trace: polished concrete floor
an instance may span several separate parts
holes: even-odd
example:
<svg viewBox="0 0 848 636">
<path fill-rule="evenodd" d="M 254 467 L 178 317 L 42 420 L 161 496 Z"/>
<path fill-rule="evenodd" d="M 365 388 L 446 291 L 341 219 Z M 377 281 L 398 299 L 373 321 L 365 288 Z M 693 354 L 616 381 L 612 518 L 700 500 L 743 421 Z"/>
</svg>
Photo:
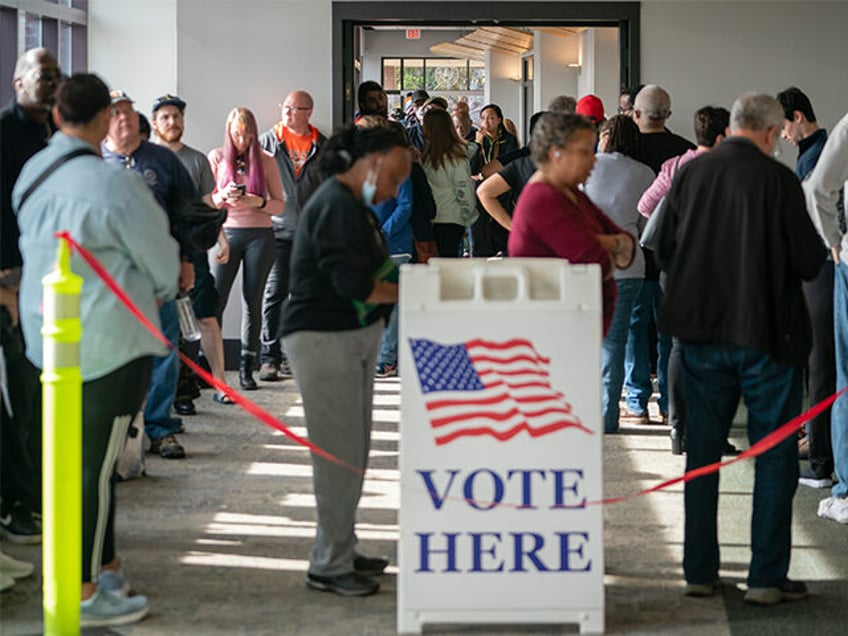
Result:
<svg viewBox="0 0 848 636">
<path fill-rule="evenodd" d="M 308 453 L 234 406 L 216 405 L 207 390 L 197 402 L 198 416 L 186 418 L 187 432 L 181 436 L 189 457 L 182 461 L 148 457 L 147 477 L 118 486 L 118 541 L 134 590 L 150 597 L 151 613 L 143 622 L 129 627 L 86 631 L 91 634 L 164 635 L 171 634 L 226 635 L 379 635 L 396 633 L 396 570 L 389 569 L 379 594 L 360 600 L 307 590 L 303 583 L 315 522 Z M 737 584 L 745 579 L 749 550 L 752 463 L 745 461 L 722 471 L 720 521 L 724 590 L 712 599 L 684 598 L 681 570 L 682 486 L 605 508 L 606 626 L 608 634 L 691 634 L 696 635 L 845 634 L 848 620 L 848 527 L 816 518 L 817 503 L 827 492 L 800 488 L 795 499 L 794 544 L 791 577 L 808 581 L 812 597 L 806 601 L 767 608 L 745 606 Z M 397 463 L 399 381 L 392 379 L 376 382 L 374 446 L 360 510 L 358 530 L 363 552 L 395 556 L 398 496 Z M 628 427 L 604 439 L 605 495 L 627 494 L 682 473 L 685 459 L 670 454 L 667 430 L 659 426 Z M 0 596 L 0 633 L 9 636 L 41 634 L 41 581 L 36 575 Z M 248 396 L 303 434 L 302 411 L 294 382 L 261 385 L 261 389 Z M 425 627 L 426 634 L 576 634 L 575 625 L 434 625 Z M 40 548 L 2 544 L 3 551 L 40 564 Z M 742 428 L 734 428 L 734 442 L 745 447 Z"/>
</svg>

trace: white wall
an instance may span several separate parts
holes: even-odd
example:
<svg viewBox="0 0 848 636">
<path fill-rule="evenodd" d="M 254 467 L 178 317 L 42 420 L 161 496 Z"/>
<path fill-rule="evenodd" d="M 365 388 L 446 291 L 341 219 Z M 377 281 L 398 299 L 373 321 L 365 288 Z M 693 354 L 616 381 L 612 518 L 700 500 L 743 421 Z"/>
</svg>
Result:
<svg viewBox="0 0 848 636">
<path fill-rule="evenodd" d="M 754 90 L 774 94 L 791 85 L 797 85 L 810 97 L 820 123 L 829 129 L 848 109 L 848 89 L 845 40 L 848 23 L 848 2 L 743 2 L 723 3 L 699 1 L 685 3 L 643 2 L 641 14 L 642 40 L 641 83 L 659 83 L 671 93 L 673 114 L 668 126 L 687 137 L 692 137 L 692 115 L 699 107 L 710 104 L 730 108 L 734 99 L 744 92 Z M 794 166 L 795 150 L 786 146 L 781 159 Z"/>
<path fill-rule="evenodd" d="M 520 94 L 521 59 L 520 55 L 502 54 L 487 50 L 485 58 L 486 67 L 488 72 L 486 87 L 484 93 L 484 103 L 493 103 L 499 105 L 504 113 L 504 117 L 516 120 L 520 111 Z"/>
<path fill-rule="evenodd" d="M 578 69 L 570 68 L 567 64 L 580 62 L 579 37 L 575 35 L 565 37 L 536 30 L 534 34 L 534 112 L 546 109 L 552 99 L 561 95 L 567 95 L 578 98 Z"/>
<path fill-rule="evenodd" d="M 177 87 L 177 0 L 148 0 L 141 2 L 130 0 L 89 0 L 88 51 L 89 70 L 98 74 L 111 88 L 123 89 L 135 100 L 137 109 L 148 115 L 154 100 L 162 94 L 175 91 Z"/>
</svg>

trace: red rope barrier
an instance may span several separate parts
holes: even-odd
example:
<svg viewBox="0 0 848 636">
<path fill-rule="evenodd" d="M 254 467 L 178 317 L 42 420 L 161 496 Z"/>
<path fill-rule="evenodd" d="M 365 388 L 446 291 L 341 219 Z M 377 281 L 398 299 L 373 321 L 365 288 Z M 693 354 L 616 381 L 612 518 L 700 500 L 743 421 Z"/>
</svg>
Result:
<svg viewBox="0 0 848 636">
<path fill-rule="evenodd" d="M 741 454 L 729 460 L 716 462 L 687 472 L 681 476 L 664 481 L 651 487 L 631 494 L 588 502 L 584 505 L 609 505 L 626 501 L 668 488 L 678 483 L 690 481 L 699 477 L 717 472 L 722 468 L 743 460 L 759 456 L 797 432 L 804 424 L 824 411 L 848 390 L 846 386 L 768 434 Z M 217 379 L 189 358 L 177 351 L 181 360 L 209 385 L 224 393 L 253 416 L 319 456 L 347 469 L 358 475 L 364 475 L 363 470 L 340 459 L 295 433 L 287 426 L 261 407 Z M 158 340 L 170 348 L 175 349 L 164 335 L 153 325 L 93 255 L 74 240 L 67 231 L 56 232 L 56 237 L 65 239 L 121 301 L 130 313 Z M 474 501 L 479 505 L 490 505 L 495 502 Z M 500 503 L 501 506 L 512 506 L 518 504 Z M 466 498 L 456 498 L 468 502 Z"/>
<path fill-rule="evenodd" d="M 363 475 L 365 471 L 335 456 L 295 433 L 287 426 L 261 407 L 217 379 L 178 350 L 179 359 L 211 386 L 224 393 L 248 412 L 267 425 L 281 432 L 287 437 L 325 459 L 345 468 L 358 475 Z M 158 340 L 171 349 L 175 349 L 165 336 L 152 324 L 93 254 L 77 243 L 67 230 L 55 233 L 57 238 L 65 239 L 79 254 L 137 320 Z"/>
</svg>

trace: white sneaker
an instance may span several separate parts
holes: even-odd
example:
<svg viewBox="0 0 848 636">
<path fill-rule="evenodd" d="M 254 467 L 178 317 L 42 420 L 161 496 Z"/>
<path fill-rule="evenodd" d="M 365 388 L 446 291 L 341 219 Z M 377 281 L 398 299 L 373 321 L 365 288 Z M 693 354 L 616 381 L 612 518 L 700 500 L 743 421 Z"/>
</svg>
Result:
<svg viewBox="0 0 848 636">
<path fill-rule="evenodd" d="M 818 509 L 818 517 L 831 519 L 844 524 L 848 524 L 848 498 L 829 497 L 820 501 Z"/>
<path fill-rule="evenodd" d="M 15 579 L 25 578 L 33 574 L 34 568 L 33 564 L 15 559 L 12 557 L 0 552 L 0 573 Z"/>
<path fill-rule="evenodd" d="M 0 592 L 5 591 L 14 587 L 16 582 L 14 578 L 1 572 L 0 573 Z"/>
</svg>

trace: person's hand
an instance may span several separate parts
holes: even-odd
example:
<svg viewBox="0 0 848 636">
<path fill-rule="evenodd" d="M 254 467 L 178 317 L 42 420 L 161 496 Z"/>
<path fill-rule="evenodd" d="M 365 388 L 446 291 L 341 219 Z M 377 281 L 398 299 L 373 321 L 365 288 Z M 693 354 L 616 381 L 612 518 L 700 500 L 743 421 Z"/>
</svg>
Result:
<svg viewBox="0 0 848 636">
<path fill-rule="evenodd" d="M 7 286 L 0 286 L 0 306 L 6 308 L 10 316 L 11 326 L 17 326 L 19 320 L 17 287 Z"/>
<path fill-rule="evenodd" d="M 194 264 L 190 261 L 182 261 L 180 265 L 179 280 L 179 289 L 185 291 L 190 291 L 194 288 L 195 280 L 195 275 Z"/>
<path fill-rule="evenodd" d="M 833 260 L 834 264 L 839 264 L 840 261 L 839 256 L 840 250 L 839 246 L 836 246 L 831 248 Z"/>
<path fill-rule="evenodd" d="M 223 265 L 229 261 L 230 251 L 230 247 L 228 242 L 226 238 L 222 239 L 224 240 L 219 240 L 217 254 L 216 252 L 215 257 L 216 263 Z"/>
<path fill-rule="evenodd" d="M 231 182 L 222 193 L 224 202 L 230 205 L 235 205 L 241 202 L 245 195 L 236 183 Z"/>
<path fill-rule="evenodd" d="M 616 241 L 616 248 L 613 253 L 615 265 L 621 269 L 625 268 L 630 265 L 633 259 L 634 246 L 634 242 L 628 234 L 620 233 L 615 235 Z"/>
<path fill-rule="evenodd" d="M 482 145 L 483 142 L 486 136 L 482 129 L 478 129 L 476 133 L 475 134 L 475 139 L 476 143 Z"/>
</svg>

